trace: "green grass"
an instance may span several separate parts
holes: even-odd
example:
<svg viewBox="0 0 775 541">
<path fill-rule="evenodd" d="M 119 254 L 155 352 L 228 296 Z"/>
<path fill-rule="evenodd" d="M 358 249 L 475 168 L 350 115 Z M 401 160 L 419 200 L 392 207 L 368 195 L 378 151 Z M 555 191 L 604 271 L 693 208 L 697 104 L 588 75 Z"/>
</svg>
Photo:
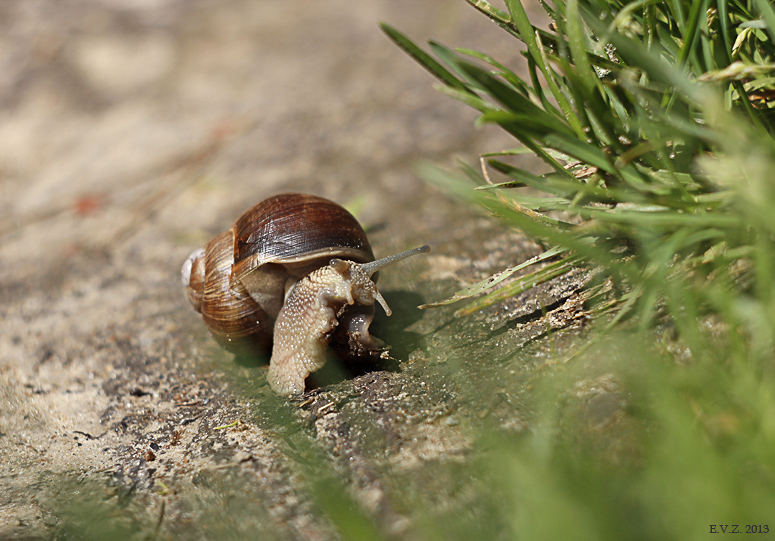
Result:
<svg viewBox="0 0 775 541">
<path fill-rule="evenodd" d="M 382 26 L 391 39 L 440 81 L 439 91 L 478 110 L 480 123 L 496 124 L 515 138 L 515 148 L 483 155 L 483 168 L 468 164 L 452 171 L 428 163 L 420 169 L 426 179 L 500 217 L 506 227 L 520 228 L 549 247 L 537 270 L 516 280 L 507 280 L 527 265 L 519 263 L 433 306 L 469 300 L 456 314 L 460 317 L 508 298 L 573 266 L 600 267 L 625 292 L 607 313 L 607 337 L 549 377 L 535 378 L 537 423 L 530 435 L 510 439 L 494 429 L 481 431 L 483 453 L 479 474 L 493 479 L 492 494 L 480 502 L 507 524 L 501 535 L 509 539 L 705 539 L 712 524 L 763 525 L 775 533 L 775 234 L 775 11 L 767 1 L 560 0 L 540 4 L 553 22 L 549 31 L 533 25 L 519 0 L 505 0 L 506 11 L 481 0 L 467 2 L 525 47 L 523 76 L 484 53 L 430 42 L 427 51 L 390 26 Z M 559 397 L 601 362 L 621 379 L 621 392 L 628 397 L 627 435 L 609 438 L 632 447 L 625 462 L 614 460 L 596 448 L 597 441 L 581 436 Z M 515 166 L 514 154 L 532 153 L 546 164 L 542 174 Z"/>
</svg>

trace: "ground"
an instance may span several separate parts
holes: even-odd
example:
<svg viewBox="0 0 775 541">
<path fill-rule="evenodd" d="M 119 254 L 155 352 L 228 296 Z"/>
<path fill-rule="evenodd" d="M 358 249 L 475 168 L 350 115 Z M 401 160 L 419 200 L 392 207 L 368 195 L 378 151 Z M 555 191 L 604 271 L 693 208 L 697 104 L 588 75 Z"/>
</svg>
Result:
<svg viewBox="0 0 775 541">
<path fill-rule="evenodd" d="M 473 318 L 455 321 L 450 310 L 421 311 L 416 308 L 540 251 L 531 241 L 427 187 L 413 172 L 419 159 L 450 164 L 456 155 L 473 162 L 478 154 L 514 145 L 495 129 L 474 129 L 472 112 L 433 91 L 433 79 L 383 36 L 377 24 L 383 20 L 418 40 L 435 39 L 451 45 L 486 50 L 504 62 L 519 62 L 514 42 L 460 0 L 389 0 L 309 2 L 291 8 L 280 2 L 149 0 L 29 0 L 0 4 L 0 316 L 0 538 L 107 538 L 107 534 L 168 539 L 230 537 L 333 539 L 347 529 L 335 517 L 363 515 L 382 536 L 419 538 L 421 515 L 452 517 L 484 488 L 454 475 L 472 459 L 471 428 L 489 418 L 504 430 L 518 433 L 530 425 L 530 413 L 523 403 L 530 372 L 547 360 L 545 307 L 558 308 L 556 328 L 578 327 L 583 319 L 573 295 L 584 276 L 577 275 Z M 215 345 L 183 295 L 178 275 L 182 261 L 255 202 L 282 191 L 304 191 L 328 197 L 350 207 L 368 230 L 377 257 L 428 242 L 434 251 L 384 271 L 379 282 L 395 316 L 377 318 L 374 331 L 391 346 L 389 361 L 348 374 L 324 374 L 319 388 L 296 400 L 279 399 L 265 385 L 265 365 L 242 365 Z M 580 400 L 595 401 L 594 415 L 605 421 L 620 410 L 615 383 L 598 381 L 579 391 Z M 466 384 L 509 381 L 493 395 L 471 397 Z M 553 334 L 551 348 L 563 347 L 563 333 Z"/>
</svg>

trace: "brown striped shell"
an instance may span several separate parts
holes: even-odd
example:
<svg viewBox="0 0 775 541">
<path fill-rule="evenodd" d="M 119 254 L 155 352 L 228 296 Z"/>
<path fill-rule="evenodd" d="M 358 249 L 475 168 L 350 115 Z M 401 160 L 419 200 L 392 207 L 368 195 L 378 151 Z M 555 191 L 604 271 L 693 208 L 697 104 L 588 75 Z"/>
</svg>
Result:
<svg viewBox="0 0 775 541">
<path fill-rule="evenodd" d="M 374 260 L 373 252 L 363 229 L 354 217 L 342 207 L 326 199 L 311 195 L 291 193 L 273 196 L 255 205 L 239 217 L 231 228 L 212 239 L 205 248 L 194 252 L 183 265 L 182 278 L 192 305 L 202 314 L 205 324 L 223 347 L 239 355 L 261 353 L 267 353 L 271 350 L 273 326 L 288 291 L 297 281 L 314 270 L 327 264 L 334 257 L 363 263 Z"/>
</svg>

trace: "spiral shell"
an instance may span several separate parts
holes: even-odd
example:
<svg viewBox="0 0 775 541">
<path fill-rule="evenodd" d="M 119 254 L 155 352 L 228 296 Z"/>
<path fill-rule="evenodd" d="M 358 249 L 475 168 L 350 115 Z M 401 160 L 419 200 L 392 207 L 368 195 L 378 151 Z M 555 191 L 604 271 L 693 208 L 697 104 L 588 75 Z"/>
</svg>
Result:
<svg viewBox="0 0 775 541">
<path fill-rule="evenodd" d="M 287 293 L 296 282 L 314 270 L 326 265 L 334 257 L 363 263 L 375 260 L 364 229 L 346 209 L 326 199 L 311 195 L 291 193 L 273 196 L 255 205 L 240 216 L 229 230 L 219 234 L 202 249 L 193 252 L 183 265 L 182 278 L 193 307 L 202 314 L 204 322 L 218 342 L 227 349 L 239 355 L 268 353 L 271 349 L 273 326 Z"/>
</svg>

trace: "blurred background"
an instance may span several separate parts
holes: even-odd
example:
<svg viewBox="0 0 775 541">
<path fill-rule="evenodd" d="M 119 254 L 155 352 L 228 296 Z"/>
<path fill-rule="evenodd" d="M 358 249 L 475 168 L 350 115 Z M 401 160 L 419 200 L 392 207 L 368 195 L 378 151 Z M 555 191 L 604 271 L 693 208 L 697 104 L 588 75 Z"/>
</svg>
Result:
<svg viewBox="0 0 775 541">
<path fill-rule="evenodd" d="M 458 152 L 470 159 L 483 149 L 499 149 L 497 129 L 473 130 L 473 112 L 433 91 L 433 79 L 386 39 L 377 26 L 383 20 L 418 40 L 435 39 L 452 45 L 486 50 L 508 62 L 519 54 L 490 24 L 460 0 L 331 2 L 282 4 L 265 1 L 96 0 L 30 1 L 0 4 L 0 207 L 3 263 L 24 276 L 30 263 L 67 256 L 84 249 L 116 250 L 121 243 L 154 229 L 156 248 L 171 237 L 185 244 L 191 234 L 198 243 L 255 202 L 277 191 L 302 190 L 325 196 L 346 204 L 355 200 L 366 225 L 391 221 L 399 202 L 403 217 L 423 215 L 422 223 L 438 214 L 438 203 L 412 174 L 417 159 L 447 161 Z"/>
</svg>

